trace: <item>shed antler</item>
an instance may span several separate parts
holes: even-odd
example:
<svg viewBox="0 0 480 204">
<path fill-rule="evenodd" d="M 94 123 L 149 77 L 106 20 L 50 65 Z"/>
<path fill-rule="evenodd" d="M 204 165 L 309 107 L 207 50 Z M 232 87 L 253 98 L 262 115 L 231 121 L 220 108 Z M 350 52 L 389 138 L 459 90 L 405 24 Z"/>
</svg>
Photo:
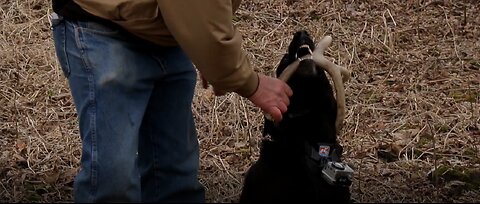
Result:
<svg viewBox="0 0 480 204">
<path fill-rule="evenodd" d="M 332 40 L 331 36 L 325 36 L 316 46 L 316 47 L 312 54 L 311 59 L 313 59 L 316 64 L 326 70 L 331 77 L 332 78 L 336 93 L 337 107 L 337 116 L 335 124 L 338 132 L 342 127 L 343 121 L 345 117 L 345 95 L 344 86 L 343 82 L 345 82 L 350 79 L 351 72 L 345 68 L 337 65 L 330 61 L 324 57 L 324 53 L 327 47 L 331 44 Z M 291 77 L 298 67 L 300 62 L 301 61 L 309 57 L 305 57 L 295 61 L 286 68 L 284 70 L 278 78 L 286 82 Z"/>
<path fill-rule="evenodd" d="M 337 116 L 335 124 L 338 132 L 342 127 L 344 118 L 345 118 L 345 93 L 344 86 L 343 82 L 345 82 L 350 79 L 351 72 L 344 67 L 335 64 L 324 57 L 324 52 L 329 45 L 331 44 L 332 40 L 332 36 L 325 36 L 317 45 L 313 53 L 313 59 L 317 65 L 325 69 L 332 79 L 335 87 L 337 104 Z"/>
</svg>

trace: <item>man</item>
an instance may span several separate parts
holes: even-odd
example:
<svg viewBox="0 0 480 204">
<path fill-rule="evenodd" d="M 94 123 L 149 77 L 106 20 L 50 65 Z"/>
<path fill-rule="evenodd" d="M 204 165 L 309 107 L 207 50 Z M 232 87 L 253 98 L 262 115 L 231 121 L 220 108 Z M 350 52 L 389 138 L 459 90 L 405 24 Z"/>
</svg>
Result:
<svg viewBox="0 0 480 204">
<path fill-rule="evenodd" d="M 240 0 L 89 0 L 51 0 L 55 12 L 51 17 L 56 54 L 69 84 L 78 115 L 82 147 L 81 168 L 75 180 L 74 195 L 76 202 L 205 202 L 203 186 L 198 181 L 199 148 L 191 108 L 192 99 L 196 82 L 196 68 L 213 87 L 217 95 L 234 92 L 248 99 L 276 120 L 280 121 L 287 108 L 292 91 L 288 85 L 280 80 L 254 72 L 245 52 L 241 47 L 242 38 L 231 22 L 234 12 L 239 6 Z"/>
</svg>

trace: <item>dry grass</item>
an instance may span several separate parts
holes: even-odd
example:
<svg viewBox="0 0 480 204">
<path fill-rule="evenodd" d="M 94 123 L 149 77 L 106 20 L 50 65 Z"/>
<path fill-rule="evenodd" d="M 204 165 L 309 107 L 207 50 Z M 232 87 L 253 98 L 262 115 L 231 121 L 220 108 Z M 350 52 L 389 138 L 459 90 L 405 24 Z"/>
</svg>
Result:
<svg viewBox="0 0 480 204">
<path fill-rule="evenodd" d="M 479 168 L 480 118 L 480 3 L 476 0 L 453 1 L 449 0 L 408 0 L 400 2 L 391 0 L 343 1 L 298 0 L 289 6 L 286 1 L 245 0 L 234 21 L 245 36 L 244 46 L 249 51 L 252 63 L 258 71 L 272 75 L 294 32 L 300 29 L 307 29 L 317 40 L 325 35 L 332 35 L 333 42 L 326 55 L 354 72 L 352 80 L 346 84 L 347 115 L 340 139 L 346 151 L 346 161 L 356 169 L 352 190 L 354 199 L 361 202 L 480 202 L 480 173 Z M 80 147 L 75 111 L 68 88 L 56 61 L 48 23 L 49 1 L 37 0 L 0 0 L 0 70 L 0 202 L 72 202 L 72 180 L 79 165 Z M 236 202 L 240 192 L 244 172 L 258 156 L 258 147 L 261 137 L 262 113 L 248 101 L 233 94 L 215 98 L 210 91 L 198 87 L 193 106 L 201 145 L 201 181 L 206 185 L 208 202 Z"/>
</svg>

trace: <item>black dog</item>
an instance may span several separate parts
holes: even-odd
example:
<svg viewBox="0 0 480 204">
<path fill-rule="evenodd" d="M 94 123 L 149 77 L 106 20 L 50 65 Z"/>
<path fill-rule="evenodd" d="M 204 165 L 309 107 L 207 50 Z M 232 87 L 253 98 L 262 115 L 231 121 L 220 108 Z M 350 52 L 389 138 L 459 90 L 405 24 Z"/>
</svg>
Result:
<svg viewBox="0 0 480 204">
<path fill-rule="evenodd" d="M 337 116 L 337 104 L 332 88 L 324 70 L 311 59 L 300 60 L 298 68 L 287 81 L 293 91 L 288 111 L 283 115 L 283 119 L 279 124 L 265 118 L 263 134 L 265 138 L 262 144 L 259 160 L 247 171 L 240 199 L 240 203 L 267 202 L 325 202 L 329 203 L 350 202 L 350 193 L 349 186 L 351 181 L 346 181 L 346 185 L 340 185 L 330 184 L 322 175 L 322 170 L 327 161 L 334 161 L 341 162 L 342 149 L 337 140 L 337 132 L 335 124 Z M 298 31 L 294 35 L 288 49 L 288 53 L 284 55 L 276 71 L 277 77 L 291 64 L 298 59 L 309 55 L 315 48 L 314 42 L 306 31 Z M 321 150 L 327 150 L 322 153 L 318 154 Z"/>
</svg>

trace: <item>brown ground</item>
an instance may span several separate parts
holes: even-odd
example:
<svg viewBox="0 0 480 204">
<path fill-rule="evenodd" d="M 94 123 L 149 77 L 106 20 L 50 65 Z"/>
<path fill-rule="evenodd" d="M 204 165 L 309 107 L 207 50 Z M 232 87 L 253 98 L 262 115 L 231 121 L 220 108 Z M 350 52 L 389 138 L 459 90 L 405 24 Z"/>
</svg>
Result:
<svg viewBox="0 0 480 204">
<path fill-rule="evenodd" d="M 245 38 L 244 45 L 254 66 L 258 71 L 272 75 L 295 30 L 306 29 L 318 40 L 325 35 L 331 35 L 334 41 L 326 54 L 335 62 L 353 71 L 352 80 L 346 83 L 347 115 L 344 128 L 339 137 L 346 151 L 346 161 L 355 168 L 355 179 L 352 187 L 353 197 L 360 202 L 480 202 L 480 160 L 479 155 L 480 133 L 480 3 L 476 0 L 433 0 L 429 1 L 417 0 L 396 1 L 390 0 L 340 1 L 296 0 L 289 6 L 285 0 L 246 0 L 234 19 Z M 48 23 L 49 1 L 39 0 L 0 0 L 0 47 L 0 202 L 72 202 L 72 180 L 77 170 L 80 156 L 80 146 L 75 111 L 66 82 L 56 61 Z M 244 172 L 258 156 L 258 147 L 261 136 L 262 113 L 248 101 L 233 94 L 215 98 L 210 91 L 198 87 L 193 106 L 201 145 L 201 181 L 206 185 L 208 202 L 236 202 L 240 192 Z"/>
</svg>

